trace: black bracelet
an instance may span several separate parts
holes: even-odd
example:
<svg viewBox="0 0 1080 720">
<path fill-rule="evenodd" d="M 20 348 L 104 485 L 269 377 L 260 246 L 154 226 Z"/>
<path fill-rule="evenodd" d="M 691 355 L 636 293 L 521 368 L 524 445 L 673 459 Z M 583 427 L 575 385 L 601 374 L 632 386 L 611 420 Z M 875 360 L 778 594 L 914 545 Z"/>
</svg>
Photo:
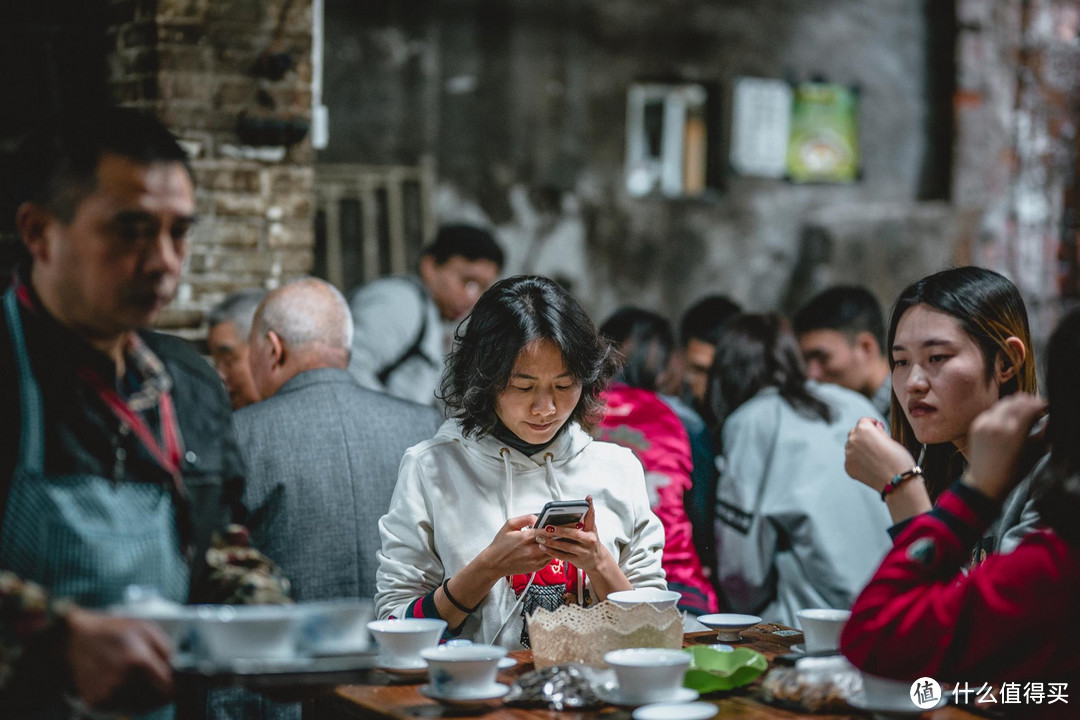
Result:
<svg viewBox="0 0 1080 720">
<path fill-rule="evenodd" d="M 442 584 L 442 589 L 447 600 L 456 608 L 462 612 L 468 614 L 474 613 L 480 606 L 479 604 L 471 609 L 465 606 L 455 599 L 450 592 L 448 587 L 449 579 L 451 578 L 447 577 Z"/>
</svg>

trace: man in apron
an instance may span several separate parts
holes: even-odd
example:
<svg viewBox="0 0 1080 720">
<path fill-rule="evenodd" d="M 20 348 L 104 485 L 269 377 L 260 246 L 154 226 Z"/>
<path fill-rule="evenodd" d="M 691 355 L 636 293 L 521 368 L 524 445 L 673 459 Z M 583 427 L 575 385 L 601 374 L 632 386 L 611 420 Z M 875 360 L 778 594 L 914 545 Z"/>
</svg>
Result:
<svg viewBox="0 0 1080 720">
<path fill-rule="evenodd" d="M 208 540 L 238 509 L 244 481 L 229 418 L 229 402 L 213 369 L 181 340 L 144 330 L 175 295 L 195 213 L 193 178 L 184 152 L 159 121 L 130 110 L 113 108 L 83 112 L 37 132 L 16 170 L 23 185 L 15 224 L 28 252 L 4 298 L 0 320 L 0 602 L 0 715 L 7 717 L 71 717 L 71 707 L 147 710 L 164 704 L 173 691 L 169 643 L 154 624 L 106 616 L 100 610 L 121 600 L 128 585 L 152 586 L 165 599 L 187 603 Z"/>
</svg>

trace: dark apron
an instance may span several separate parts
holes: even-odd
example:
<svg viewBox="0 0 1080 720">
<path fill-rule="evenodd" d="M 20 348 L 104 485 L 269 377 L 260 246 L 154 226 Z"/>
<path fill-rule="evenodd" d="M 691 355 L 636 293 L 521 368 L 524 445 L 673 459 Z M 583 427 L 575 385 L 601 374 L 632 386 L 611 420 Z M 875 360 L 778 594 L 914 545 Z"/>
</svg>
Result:
<svg viewBox="0 0 1080 720">
<path fill-rule="evenodd" d="M 125 588 L 130 585 L 155 586 L 162 597 L 180 603 L 187 602 L 189 570 L 180 549 L 174 505 L 168 488 L 159 483 L 115 482 L 111 478 L 89 475 L 46 475 L 44 471 L 44 418 L 42 396 L 27 355 L 24 333 L 15 295 L 11 288 L 4 294 L 4 308 L 15 353 L 21 411 L 20 448 L 0 531 L 0 566 L 43 586 L 54 598 L 66 597 L 87 608 L 99 609 L 122 601 Z M 55 707 L 41 717 L 71 717 L 71 712 Z M 171 707 L 145 717 L 172 717 Z"/>
</svg>

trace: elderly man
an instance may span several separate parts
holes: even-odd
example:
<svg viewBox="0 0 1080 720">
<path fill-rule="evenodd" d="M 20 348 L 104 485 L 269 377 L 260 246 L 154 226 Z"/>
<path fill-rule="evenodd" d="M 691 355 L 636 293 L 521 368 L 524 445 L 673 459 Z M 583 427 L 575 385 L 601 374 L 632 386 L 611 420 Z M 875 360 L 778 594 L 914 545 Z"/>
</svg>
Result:
<svg viewBox="0 0 1080 720">
<path fill-rule="evenodd" d="M 235 427 L 250 473 L 244 501 L 251 508 L 253 541 L 279 563 L 292 582 L 294 598 L 300 601 L 346 597 L 372 598 L 375 591 L 375 551 L 381 547 L 377 523 L 388 508 L 401 458 L 408 447 L 434 436 L 441 419 L 436 410 L 362 388 L 347 370 L 353 326 L 348 304 L 334 287 L 318 279 L 301 279 L 272 292 L 258 309 L 251 332 L 249 359 L 255 384 L 264 400 L 235 413 Z"/>
<path fill-rule="evenodd" d="M 207 316 L 208 331 L 207 344 L 216 369 L 225 384 L 233 409 L 239 409 L 256 402 L 260 399 L 252 378 L 248 361 L 248 340 L 253 317 L 258 306 L 267 294 L 262 288 L 248 288 L 233 292 L 211 309 Z"/>
<path fill-rule="evenodd" d="M 504 254 L 488 231 L 468 225 L 447 225 L 440 228 L 434 241 L 423 250 L 418 266 L 418 276 L 398 276 L 379 279 L 359 288 L 351 298 L 351 307 L 356 325 L 350 369 L 363 386 L 427 405 L 437 404 L 435 393 L 443 371 L 444 359 L 457 323 L 463 319 L 501 271 Z"/>
<path fill-rule="evenodd" d="M 242 492 L 243 476 L 230 422 L 231 412 L 220 382 L 203 359 L 182 340 L 145 330 L 175 293 L 195 213 L 193 181 L 184 151 L 159 121 L 133 111 L 113 108 L 80 112 L 54 126 L 45 123 L 27 145 L 19 169 L 23 188 L 15 224 L 28 252 L 0 312 L 0 502 L 0 707 L 5 717 L 52 717 L 62 713 L 65 694 L 93 708 L 143 709 L 162 704 L 173 689 L 169 642 L 154 625 L 93 611 L 121 601 L 127 585 L 154 585 L 165 599 L 182 602 L 189 600 L 189 578 L 201 574 L 191 558 L 201 558 L 212 531 L 228 521 Z"/>
</svg>

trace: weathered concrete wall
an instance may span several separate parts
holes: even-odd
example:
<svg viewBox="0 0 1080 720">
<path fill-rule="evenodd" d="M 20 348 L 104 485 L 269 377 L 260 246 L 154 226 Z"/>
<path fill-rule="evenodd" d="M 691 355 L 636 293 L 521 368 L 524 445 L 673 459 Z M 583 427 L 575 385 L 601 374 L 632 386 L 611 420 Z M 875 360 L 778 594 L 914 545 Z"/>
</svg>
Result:
<svg viewBox="0 0 1080 720">
<path fill-rule="evenodd" d="M 564 278 L 598 319 L 622 303 L 636 302 L 675 316 L 701 294 L 725 291 L 752 309 L 789 309 L 829 281 L 860 281 L 885 294 L 952 260 L 954 222 L 947 204 L 919 204 L 947 194 L 948 134 L 929 129 L 940 125 L 928 75 L 952 69 L 930 67 L 932 23 L 940 15 L 911 0 L 764 0 L 687 1 L 659 0 L 457 0 L 428 4 L 327 0 L 326 100 L 330 108 L 330 143 L 319 162 L 406 163 L 426 154 L 436 157 L 439 182 L 437 210 L 441 219 L 472 219 L 493 225 L 509 251 L 509 271 L 537 271 Z M 624 190 L 626 92 L 631 83 L 653 79 L 702 82 L 719 97 L 719 117 L 709 141 L 713 163 L 726 167 L 732 80 L 739 75 L 807 80 L 817 77 L 861 86 L 860 138 L 863 161 L 862 181 L 850 186 L 807 186 L 721 174 L 723 183 L 701 200 L 631 198 Z M 799 269 L 799 259 L 809 253 L 817 264 Z M 822 261 L 821 238 L 831 250 Z"/>
</svg>

